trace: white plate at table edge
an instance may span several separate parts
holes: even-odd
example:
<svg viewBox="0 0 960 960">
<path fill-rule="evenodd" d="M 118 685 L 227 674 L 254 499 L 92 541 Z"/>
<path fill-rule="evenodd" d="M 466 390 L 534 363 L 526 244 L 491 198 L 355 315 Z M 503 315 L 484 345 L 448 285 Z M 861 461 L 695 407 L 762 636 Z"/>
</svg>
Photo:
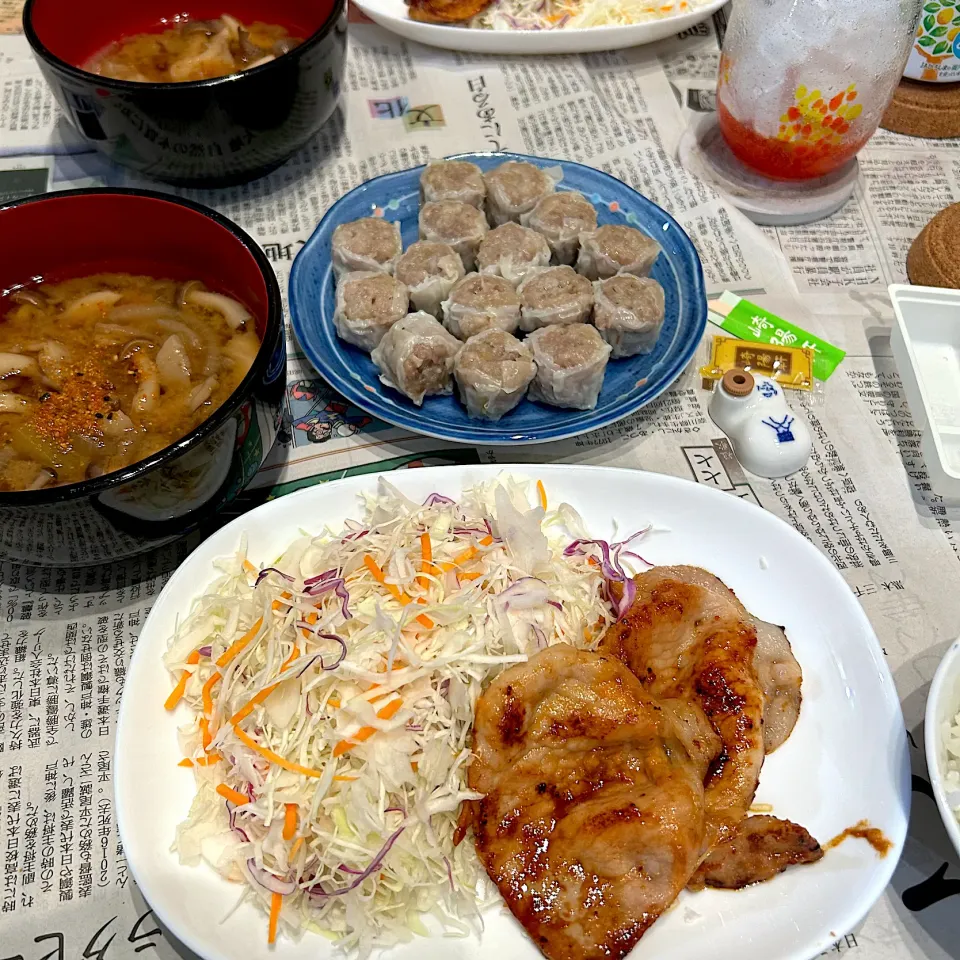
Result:
<svg viewBox="0 0 960 960">
<path fill-rule="evenodd" d="M 500 55 L 535 54 L 575 54 L 620 49 L 654 42 L 679 33 L 710 16 L 724 5 L 728 0 L 710 0 L 696 9 L 660 20 L 628 25 L 546 30 L 482 30 L 462 26 L 426 23 L 410 19 L 405 0 L 353 0 L 357 7 L 376 23 L 399 36 L 431 46 L 460 51 Z"/>
<path fill-rule="evenodd" d="M 636 960 L 668 955 L 674 960 L 699 960 L 706 942 L 721 956 L 739 956 L 741 960 L 809 960 L 861 921 L 890 879 L 904 845 L 910 801 L 910 773 L 904 723 L 894 683 L 868 619 L 840 575 L 825 557 L 786 523 L 750 503 L 692 482 L 661 474 L 595 466 L 526 464 L 431 467 L 383 474 L 401 490 L 420 502 L 434 489 L 456 497 L 464 487 L 504 472 L 543 479 L 551 502 L 569 501 L 580 510 L 593 537 L 612 537 L 614 519 L 602 504 L 618 503 L 616 523 L 620 533 L 649 521 L 666 530 L 643 541 L 642 552 L 655 563 L 700 563 L 725 581 L 756 616 L 785 624 L 804 672 L 804 707 L 792 738 L 766 762 L 756 802 L 773 803 L 774 814 L 801 822 L 823 842 L 864 817 L 882 829 L 893 847 L 883 860 L 865 843 L 850 840 L 815 865 L 791 869 L 771 882 L 736 892 L 683 893 L 677 904 L 648 931 L 631 956 Z M 171 683 L 161 661 L 173 624 L 215 574 L 211 561 L 235 552 L 241 533 L 249 535 L 251 561 L 268 563 L 312 516 L 324 516 L 311 530 L 359 515 L 358 493 L 375 485 L 378 474 L 368 474 L 310 487 L 262 505 L 213 534 L 184 561 L 161 592 L 141 632 L 127 674 L 116 734 L 115 797 L 118 828 L 130 871 L 155 914 L 174 936 L 205 960 L 265 960 L 279 956 L 291 960 L 341 956 L 326 939 L 309 934 L 297 943 L 282 937 L 274 951 L 266 946 L 266 915 L 247 903 L 223 925 L 219 923 L 241 891 L 206 867 L 181 867 L 170 848 L 176 824 L 185 816 L 193 794 L 192 772 L 177 769 L 176 722 L 162 708 Z M 496 954 L 533 960 L 541 954 L 505 910 L 486 913 L 483 939 L 419 938 L 379 955 L 395 960 L 472 959 Z M 817 596 L 820 623 L 808 597 Z M 801 757 L 816 758 L 815 764 L 797 763 Z"/>
</svg>

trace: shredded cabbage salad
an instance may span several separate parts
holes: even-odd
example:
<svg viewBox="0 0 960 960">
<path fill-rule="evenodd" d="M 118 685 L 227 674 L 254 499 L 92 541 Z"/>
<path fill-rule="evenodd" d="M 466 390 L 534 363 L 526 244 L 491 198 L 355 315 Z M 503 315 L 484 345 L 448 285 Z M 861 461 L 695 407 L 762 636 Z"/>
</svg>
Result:
<svg viewBox="0 0 960 960">
<path fill-rule="evenodd" d="M 706 0 L 666 0 L 659 2 L 652 0 L 496 0 L 470 21 L 470 26 L 474 28 L 500 30 L 541 30 L 629 25 L 665 19 L 693 10 L 703 5 Z"/>
<path fill-rule="evenodd" d="M 364 500 L 362 518 L 316 536 L 304 534 L 262 568 L 253 565 L 242 542 L 236 555 L 217 564 L 222 574 L 198 600 L 171 640 L 164 662 L 176 682 L 166 708 L 185 702 L 192 716 L 179 730 L 184 765 L 193 769 L 197 791 L 187 819 L 178 826 L 174 847 L 184 865 L 206 862 L 244 889 L 238 903 L 251 897 L 268 912 L 268 940 L 315 931 L 357 956 L 429 932 L 424 920 L 451 936 L 479 931 L 480 911 L 492 894 L 471 843 L 453 844 L 460 804 L 479 797 L 465 786 L 475 702 L 486 683 L 502 669 L 555 642 L 590 648 L 634 596 L 624 558 L 640 558 L 626 547 L 646 530 L 615 544 L 589 539 L 578 513 L 566 503 L 549 510 L 543 484 L 504 476 L 465 491 L 458 502 L 437 493 L 416 504 L 383 479 Z"/>
</svg>

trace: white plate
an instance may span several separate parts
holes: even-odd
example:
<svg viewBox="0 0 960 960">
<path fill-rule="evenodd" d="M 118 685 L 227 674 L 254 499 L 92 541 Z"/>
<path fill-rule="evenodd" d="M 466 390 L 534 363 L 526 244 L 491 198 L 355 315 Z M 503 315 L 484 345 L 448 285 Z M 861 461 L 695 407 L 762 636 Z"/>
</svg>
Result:
<svg viewBox="0 0 960 960">
<path fill-rule="evenodd" d="M 848 587 L 827 559 L 789 526 L 764 511 L 734 497 L 688 481 L 637 471 L 566 465 L 526 466 L 507 470 L 543 478 L 551 502 L 569 501 L 580 511 L 594 536 L 611 537 L 614 516 L 622 533 L 652 521 L 669 531 L 644 540 L 643 555 L 652 562 L 702 564 L 726 582 L 756 616 L 785 625 L 804 674 L 803 709 L 791 739 L 765 763 L 757 801 L 773 804 L 774 814 L 800 822 L 823 842 L 864 818 L 881 829 L 894 845 L 883 860 L 865 843 L 854 839 L 827 853 L 819 864 L 791 869 L 771 882 L 738 892 L 683 893 L 675 907 L 652 927 L 633 952 L 632 959 L 701 960 L 706 955 L 743 960 L 808 960 L 848 931 L 864 916 L 889 880 L 904 844 L 911 788 L 905 730 L 895 687 L 870 624 Z M 358 513 L 357 494 L 376 483 L 370 474 L 309 488 L 261 506 L 215 533 L 181 565 L 159 597 L 141 633 L 126 679 L 117 733 L 115 785 L 118 825 L 127 861 L 141 891 L 162 922 L 203 960 L 323 960 L 337 955 L 331 944 L 317 935 L 267 948 L 265 915 L 246 904 L 223 925 L 219 922 L 236 901 L 239 890 L 206 867 L 182 868 L 170 848 L 176 824 L 187 814 L 193 792 L 192 772 L 177 767 L 176 719 L 162 709 L 171 681 L 160 660 L 177 617 L 185 614 L 191 599 L 214 578 L 213 559 L 234 553 L 242 533 L 247 533 L 253 562 L 272 560 L 303 527 L 334 526 Z M 510 915 L 495 908 L 488 914 L 482 939 L 417 939 L 388 953 L 389 960 L 478 960 L 491 957 L 536 960 L 541 954 Z M 434 490 L 456 497 L 465 485 L 493 477 L 504 467 L 456 466 L 390 473 L 390 480 L 408 496 L 421 500 Z"/>
<path fill-rule="evenodd" d="M 705 19 L 724 5 L 728 0 L 711 0 L 694 10 L 661 20 L 631 25 L 534 31 L 528 30 L 482 30 L 459 26 L 425 23 L 410 19 L 405 0 L 354 0 L 357 7 L 378 24 L 402 37 L 432 46 L 453 50 L 502 55 L 529 54 L 572 54 L 619 49 L 653 42 L 678 33 Z"/>
</svg>

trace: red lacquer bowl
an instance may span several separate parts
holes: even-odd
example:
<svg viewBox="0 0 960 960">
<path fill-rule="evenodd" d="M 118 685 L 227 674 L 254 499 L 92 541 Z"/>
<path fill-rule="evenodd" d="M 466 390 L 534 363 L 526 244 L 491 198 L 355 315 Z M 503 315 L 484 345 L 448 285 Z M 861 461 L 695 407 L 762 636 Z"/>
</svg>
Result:
<svg viewBox="0 0 960 960">
<path fill-rule="evenodd" d="M 181 185 L 221 186 L 253 179 L 277 167 L 311 139 L 330 118 L 337 105 L 344 66 L 346 39 L 346 0 L 189 0 L 178 5 L 171 0 L 100 0 L 95 4 L 65 0 L 27 0 L 23 16 L 24 32 L 55 97 L 74 126 L 90 144 L 117 162 L 146 175 Z M 258 20 L 283 26 L 305 42 L 288 53 L 258 67 L 225 77 L 179 83 L 140 83 L 100 77 L 80 67 L 108 44 L 140 32 L 167 30 L 179 18 L 213 19 L 226 12 L 245 22 Z M 318 139 L 319 150 L 324 153 L 339 130 L 333 128 Z"/>
</svg>

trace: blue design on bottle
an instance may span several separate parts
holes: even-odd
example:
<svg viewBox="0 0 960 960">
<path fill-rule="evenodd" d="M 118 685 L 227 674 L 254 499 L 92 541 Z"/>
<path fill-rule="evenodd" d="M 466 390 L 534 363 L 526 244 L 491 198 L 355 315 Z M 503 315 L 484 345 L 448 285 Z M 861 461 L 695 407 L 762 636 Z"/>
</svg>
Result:
<svg viewBox="0 0 960 960">
<path fill-rule="evenodd" d="M 791 427 L 795 419 L 789 415 L 785 415 L 779 422 L 771 418 L 763 420 L 762 423 L 772 428 L 776 434 L 776 439 L 778 443 L 791 442 L 795 440 Z"/>
<path fill-rule="evenodd" d="M 767 399 L 777 396 L 778 392 L 774 385 L 768 381 L 764 381 L 757 385 L 757 390 Z"/>
</svg>

